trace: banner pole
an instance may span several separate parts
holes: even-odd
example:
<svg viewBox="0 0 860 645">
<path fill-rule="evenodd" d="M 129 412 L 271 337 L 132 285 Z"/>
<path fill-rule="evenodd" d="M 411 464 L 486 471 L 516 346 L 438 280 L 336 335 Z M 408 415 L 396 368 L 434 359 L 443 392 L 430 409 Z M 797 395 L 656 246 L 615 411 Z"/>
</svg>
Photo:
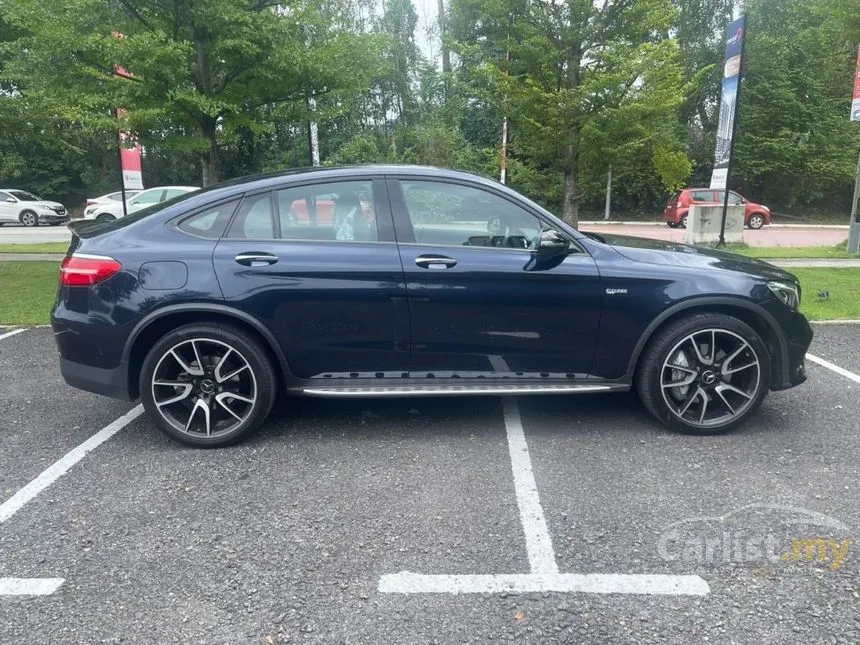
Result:
<svg viewBox="0 0 860 645">
<path fill-rule="evenodd" d="M 745 15 L 743 18 L 743 31 L 741 43 L 740 60 L 738 75 L 737 86 L 729 150 L 729 157 L 726 172 L 726 179 L 724 189 L 724 195 L 719 238 L 716 246 L 719 248 L 725 246 L 725 229 L 729 196 L 731 175 L 734 164 L 734 155 L 736 135 L 740 113 L 740 108 L 743 76 L 745 64 L 745 47 L 747 39 L 748 25 L 748 19 Z"/>
<path fill-rule="evenodd" d="M 123 144 L 121 131 L 118 131 L 117 146 L 117 152 L 119 167 L 121 190 L 122 210 L 124 219 L 127 215 L 126 195 L 125 180 L 122 153 Z M 114 118 L 119 120 L 119 109 L 114 109 Z"/>
</svg>

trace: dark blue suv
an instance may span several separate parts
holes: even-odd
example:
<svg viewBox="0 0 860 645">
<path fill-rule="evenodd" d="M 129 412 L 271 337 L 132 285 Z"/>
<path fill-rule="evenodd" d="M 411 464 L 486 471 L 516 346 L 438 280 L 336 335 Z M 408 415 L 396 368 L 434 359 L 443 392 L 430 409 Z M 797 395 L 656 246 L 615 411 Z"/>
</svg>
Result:
<svg viewBox="0 0 860 645">
<path fill-rule="evenodd" d="M 151 420 L 172 438 L 198 447 L 222 446 L 244 438 L 264 421 L 277 395 L 298 394 L 325 397 L 593 393 L 636 389 L 647 410 L 669 427 L 700 434 L 726 431 L 753 413 L 769 390 L 789 388 L 805 381 L 804 358 L 813 333 L 798 309 L 801 289 L 794 275 L 766 263 L 708 249 L 640 239 L 579 233 L 534 203 L 498 183 L 455 171 L 394 166 L 320 169 L 236 180 L 184 196 L 113 222 L 75 222 L 52 319 L 64 378 L 73 386 L 119 398 L 141 398 Z"/>
</svg>

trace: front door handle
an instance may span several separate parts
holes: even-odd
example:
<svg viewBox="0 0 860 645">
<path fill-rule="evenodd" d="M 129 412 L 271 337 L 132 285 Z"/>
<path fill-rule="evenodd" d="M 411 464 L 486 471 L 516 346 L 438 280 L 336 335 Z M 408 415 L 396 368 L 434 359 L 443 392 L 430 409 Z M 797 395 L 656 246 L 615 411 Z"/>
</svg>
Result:
<svg viewBox="0 0 860 645">
<path fill-rule="evenodd" d="M 432 255 L 423 255 L 415 258 L 415 264 L 422 268 L 433 270 L 447 269 L 456 265 L 457 261 L 451 257 Z"/>
<path fill-rule="evenodd" d="M 235 261 L 240 264 L 246 266 L 257 267 L 276 264 L 275 263 L 279 261 L 277 256 L 268 253 L 256 252 L 250 252 L 246 253 L 241 253 L 235 256 Z"/>
</svg>

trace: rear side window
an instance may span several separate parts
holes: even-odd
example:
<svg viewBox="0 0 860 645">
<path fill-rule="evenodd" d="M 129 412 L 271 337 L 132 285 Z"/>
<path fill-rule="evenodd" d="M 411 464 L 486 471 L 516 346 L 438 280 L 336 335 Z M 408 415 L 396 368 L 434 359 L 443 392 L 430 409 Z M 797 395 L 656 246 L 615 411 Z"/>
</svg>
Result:
<svg viewBox="0 0 860 645">
<path fill-rule="evenodd" d="M 132 199 L 132 203 L 136 205 L 143 204 L 154 204 L 163 201 L 164 190 L 153 190 L 138 194 Z"/>
<path fill-rule="evenodd" d="M 164 199 L 165 201 L 184 194 L 189 191 L 181 189 L 166 189 Z"/>
<path fill-rule="evenodd" d="M 282 239 L 295 240 L 365 241 L 378 241 L 378 233 L 371 181 L 341 181 L 292 187 L 278 191 L 278 215 Z"/>
<path fill-rule="evenodd" d="M 228 237 L 236 239 L 275 239 L 275 233 L 272 203 L 272 194 L 267 192 L 246 197 L 242 202 L 230 227 Z"/>
<path fill-rule="evenodd" d="M 712 191 L 692 191 L 692 200 L 696 202 L 714 202 L 714 195 Z"/>
<path fill-rule="evenodd" d="M 210 208 L 182 219 L 175 226 L 180 230 L 189 234 L 207 239 L 219 239 L 224 233 L 231 217 L 240 201 L 236 199 Z"/>
</svg>

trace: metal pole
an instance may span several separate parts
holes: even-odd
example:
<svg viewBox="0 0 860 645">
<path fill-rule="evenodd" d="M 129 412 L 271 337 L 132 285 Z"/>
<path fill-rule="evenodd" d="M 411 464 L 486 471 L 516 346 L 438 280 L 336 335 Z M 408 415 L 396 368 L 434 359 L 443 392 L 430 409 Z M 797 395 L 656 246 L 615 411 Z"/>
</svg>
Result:
<svg viewBox="0 0 860 645">
<path fill-rule="evenodd" d="M 849 236 L 847 251 L 853 253 L 860 251 L 860 155 L 858 155 L 858 160 L 855 177 L 855 183 L 852 201 L 852 205 L 850 221 Z"/>
<path fill-rule="evenodd" d="M 502 145 L 501 158 L 500 181 L 503 185 L 506 184 L 507 174 L 507 155 L 508 133 L 507 100 L 507 88 L 505 88 L 505 93 L 503 101 L 503 110 Z M 505 73 L 504 75 L 506 80 L 508 76 L 509 54 L 509 49 L 505 56 L 506 64 Z"/>
<path fill-rule="evenodd" d="M 747 40 L 749 25 L 749 19 L 748 16 L 744 22 L 744 27 L 743 38 L 741 44 L 740 63 L 738 75 L 738 83 L 736 95 L 728 164 L 726 178 L 719 239 L 716 246 L 720 247 L 725 245 L 725 229 L 730 186 L 731 175 L 734 163 L 734 153 L 738 123 L 740 114 L 741 96 L 744 67 L 745 67 L 745 47 Z"/>
<path fill-rule="evenodd" d="M 609 221 L 610 217 L 611 198 L 612 180 L 612 168 L 611 163 L 609 166 L 607 183 L 605 201 L 605 208 L 604 219 Z"/>
<path fill-rule="evenodd" d="M 122 158 L 122 153 L 123 143 L 121 131 L 120 129 L 118 132 L 118 159 L 121 184 L 121 193 L 123 217 L 127 217 L 126 191 L 125 188 L 125 179 Z M 118 121 L 119 117 L 119 110 L 114 108 L 114 116 Z"/>
</svg>

